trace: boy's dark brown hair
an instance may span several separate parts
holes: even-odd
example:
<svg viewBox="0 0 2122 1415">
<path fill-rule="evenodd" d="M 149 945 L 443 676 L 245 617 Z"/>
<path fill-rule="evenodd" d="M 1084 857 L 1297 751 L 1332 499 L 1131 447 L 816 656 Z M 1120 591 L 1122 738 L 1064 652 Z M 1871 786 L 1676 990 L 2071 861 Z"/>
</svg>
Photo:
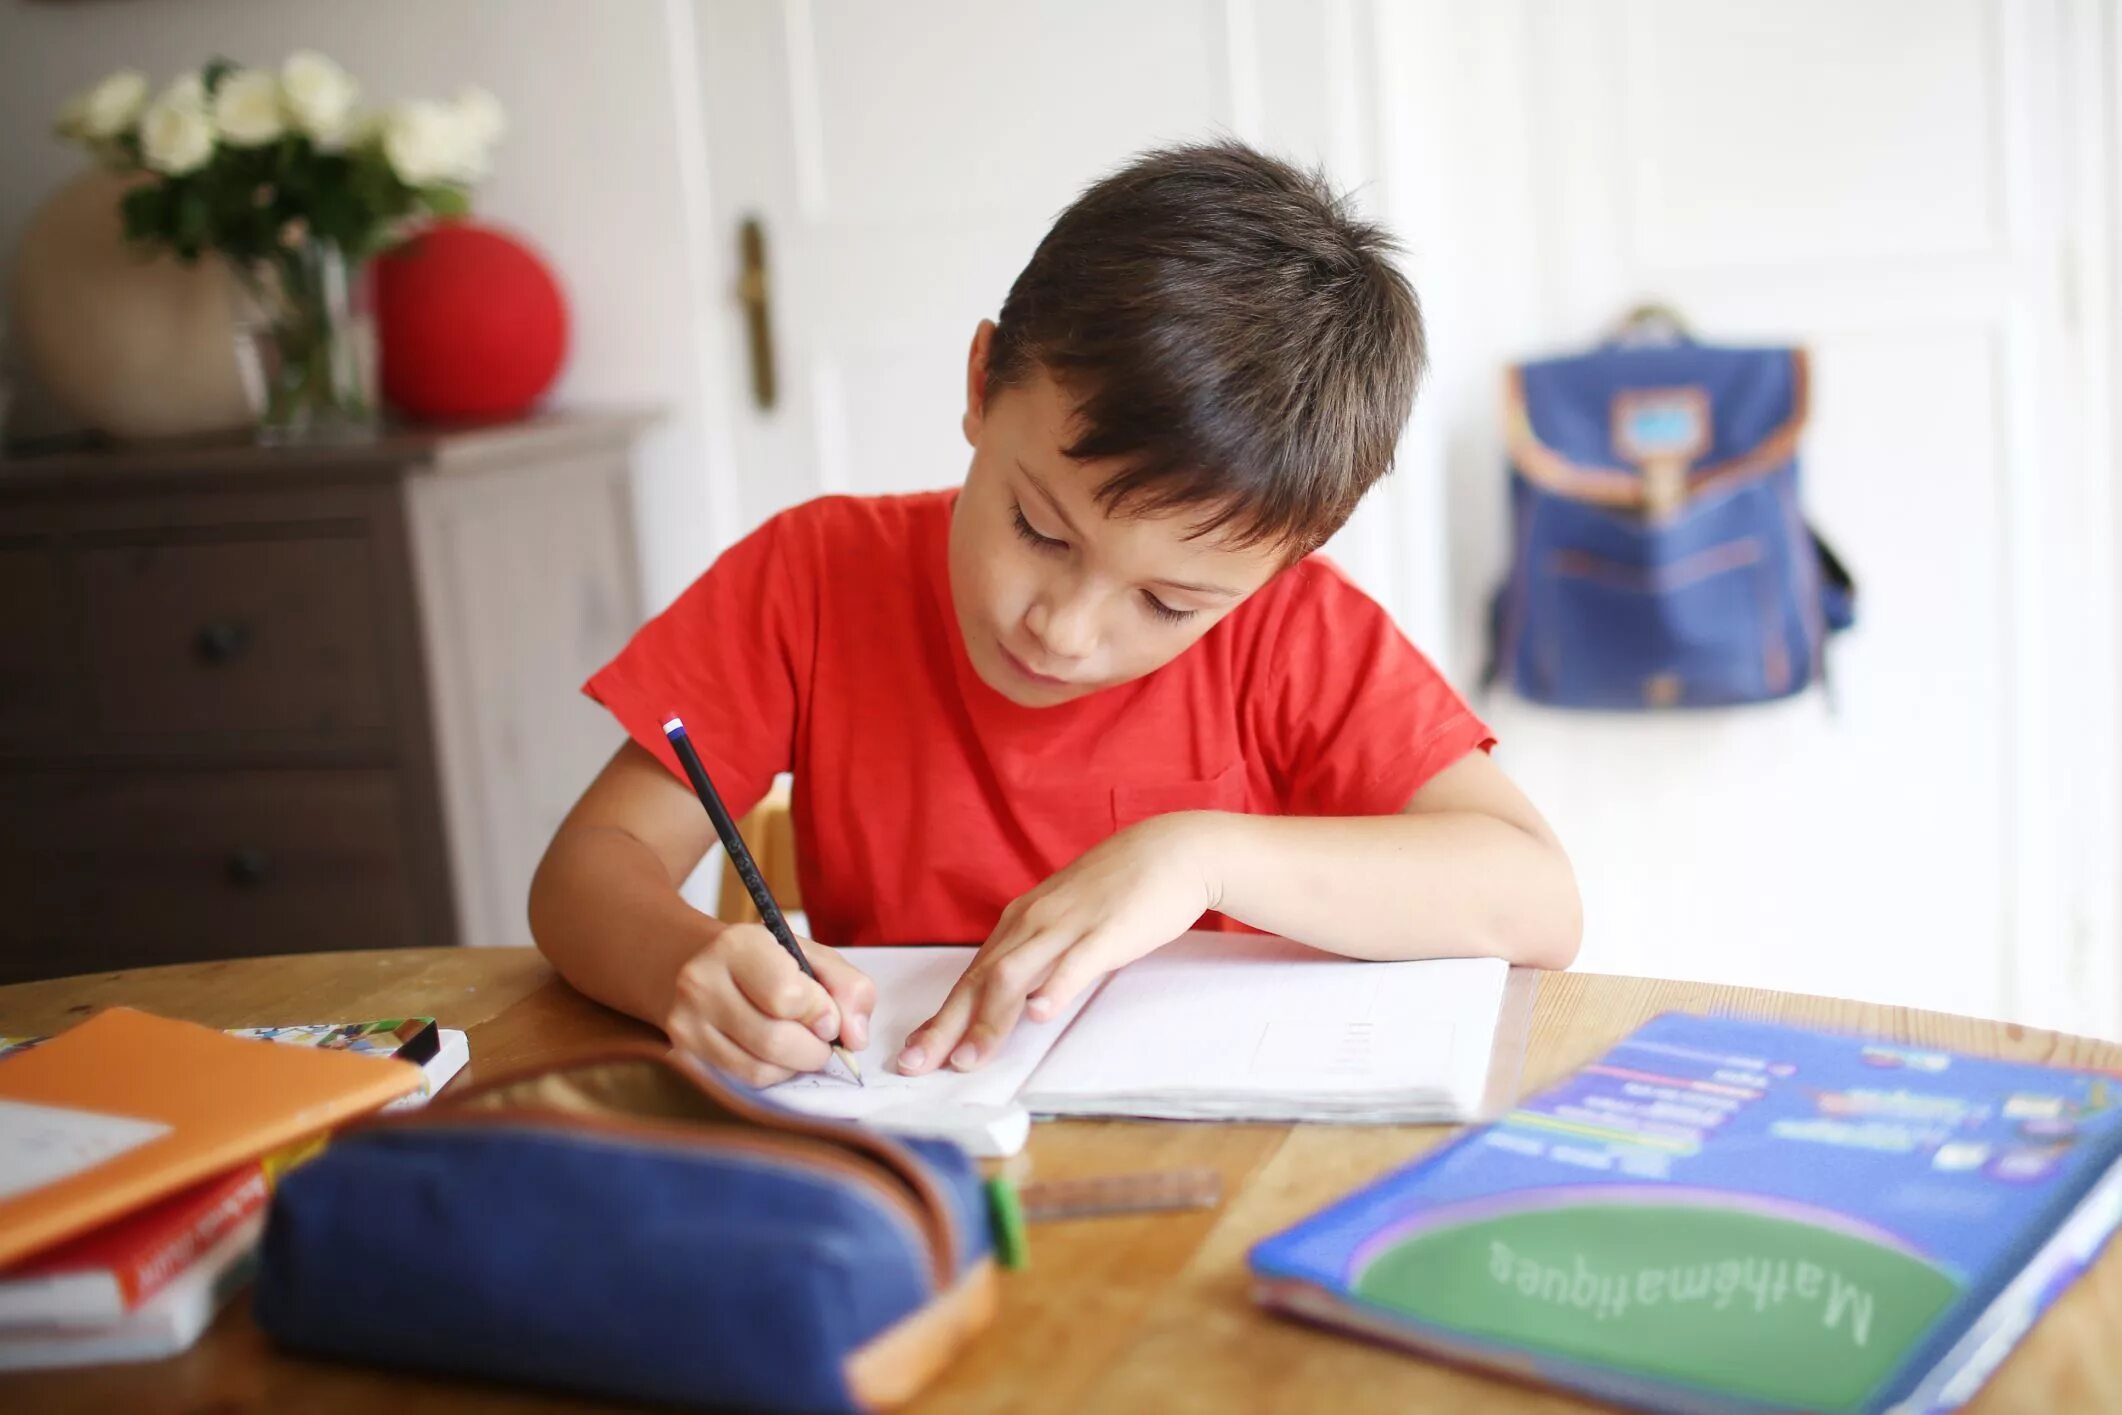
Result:
<svg viewBox="0 0 2122 1415">
<path fill-rule="evenodd" d="M 1097 492 L 1107 511 L 1151 514 L 1201 507 L 1194 534 L 1222 533 L 1237 544 L 1285 544 L 1295 557 L 1316 547 L 1344 524 L 1365 492 L 1388 471 L 1425 362 L 1424 332 L 1415 293 L 1388 257 L 1397 247 L 1380 227 L 1356 219 L 1323 179 L 1233 141 L 1154 149 L 1087 189 L 1055 222 L 1010 290 L 991 344 L 986 375 L 995 392 L 1046 371 L 1076 403 L 1077 434 L 1065 452 L 1074 459 L 1119 459 L 1125 466 Z"/>
</svg>

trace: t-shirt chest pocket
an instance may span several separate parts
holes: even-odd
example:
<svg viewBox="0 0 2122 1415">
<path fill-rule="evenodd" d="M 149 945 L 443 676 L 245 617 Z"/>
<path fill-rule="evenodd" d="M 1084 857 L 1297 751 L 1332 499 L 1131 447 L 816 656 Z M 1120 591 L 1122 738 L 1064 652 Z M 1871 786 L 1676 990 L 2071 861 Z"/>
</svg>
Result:
<svg viewBox="0 0 2122 1415">
<path fill-rule="evenodd" d="M 1203 810 L 1242 812 L 1245 808 L 1247 779 L 1245 762 L 1233 762 L 1213 777 L 1115 787 L 1112 793 L 1114 829 L 1122 829 L 1152 817 L 1184 811 Z"/>
</svg>

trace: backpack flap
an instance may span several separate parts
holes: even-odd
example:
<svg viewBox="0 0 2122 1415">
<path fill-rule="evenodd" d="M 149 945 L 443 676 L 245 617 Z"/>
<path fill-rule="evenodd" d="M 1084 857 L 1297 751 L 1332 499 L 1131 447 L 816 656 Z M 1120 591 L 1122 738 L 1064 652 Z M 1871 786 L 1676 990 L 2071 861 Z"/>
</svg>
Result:
<svg viewBox="0 0 2122 1415">
<path fill-rule="evenodd" d="M 1792 463 L 1808 412 L 1808 363 L 1803 350 L 1725 348 L 1680 344 L 1651 347 L 1609 347 L 1586 355 L 1527 363 L 1513 370 L 1506 396 L 1506 429 L 1515 470 L 1549 492 L 1589 504 L 1669 518 L 1692 500 Z"/>
<path fill-rule="evenodd" d="M 1512 465 L 1513 565 L 1495 605 L 1492 664 L 1524 697 L 1561 706 L 1619 709 L 1754 702 L 1796 693 L 1820 676 L 1826 635 L 1849 622 L 1848 576 L 1811 536 L 1799 507 L 1797 453 L 1808 410 L 1808 364 L 1802 349 L 1726 348 L 1683 342 L 1643 346 L 1608 345 L 1583 355 L 1527 363 L 1510 371 L 1503 413 Z"/>
<path fill-rule="evenodd" d="M 798 1115 L 650 1044 L 583 1054 L 448 1095 L 423 1110 L 351 1126 L 278 1188 L 268 1226 L 255 1305 L 258 1322 L 280 1343 L 303 1352 L 558 1387 L 624 1399 L 767 1410 L 887 1409 L 914 1395 L 991 1316 L 996 1294 L 985 1198 L 970 1159 L 945 1141 L 901 1141 L 848 1124 Z"/>
</svg>

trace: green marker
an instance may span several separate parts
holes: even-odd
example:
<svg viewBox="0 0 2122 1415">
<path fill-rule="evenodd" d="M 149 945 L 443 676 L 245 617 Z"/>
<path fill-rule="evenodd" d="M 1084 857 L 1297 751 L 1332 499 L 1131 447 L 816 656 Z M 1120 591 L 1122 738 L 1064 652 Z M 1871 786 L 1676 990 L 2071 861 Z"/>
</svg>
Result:
<svg viewBox="0 0 2122 1415">
<path fill-rule="evenodd" d="M 996 1256 L 1002 1267 L 1008 1270 L 1020 1270 L 1028 1266 L 1029 1254 L 1025 1218 L 1015 1186 L 1006 1177 L 996 1176 L 985 1184 Z"/>
</svg>

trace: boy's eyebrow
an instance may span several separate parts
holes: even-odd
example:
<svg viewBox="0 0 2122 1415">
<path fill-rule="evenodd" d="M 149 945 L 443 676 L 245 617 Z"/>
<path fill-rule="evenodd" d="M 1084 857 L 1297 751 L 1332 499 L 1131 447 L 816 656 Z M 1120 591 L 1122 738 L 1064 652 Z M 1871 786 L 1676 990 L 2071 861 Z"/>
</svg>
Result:
<svg viewBox="0 0 2122 1415">
<path fill-rule="evenodd" d="M 1019 457 L 1016 464 L 1022 472 L 1071 534 L 1081 540 L 1082 532 L 1075 525 L 1062 505 L 1045 484 Z"/>
<path fill-rule="evenodd" d="M 1080 540 L 1082 535 L 1058 500 L 1039 477 L 1019 457 L 1016 462 L 1020 470 L 1063 523 L 1068 532 Z M 1226 598 L 1235 598 L 1243 592 L 1225 586 L 1165 579 L 1148 582 L 1159 587 Z"/>
<path fill-rule="evenodd" d="M 1236 597 L 1240 591 L 1223 586 L 1171 580 L 1158 580 L 1150 583 L 1160 587 L 1221 597 Z"/>
</svg>

